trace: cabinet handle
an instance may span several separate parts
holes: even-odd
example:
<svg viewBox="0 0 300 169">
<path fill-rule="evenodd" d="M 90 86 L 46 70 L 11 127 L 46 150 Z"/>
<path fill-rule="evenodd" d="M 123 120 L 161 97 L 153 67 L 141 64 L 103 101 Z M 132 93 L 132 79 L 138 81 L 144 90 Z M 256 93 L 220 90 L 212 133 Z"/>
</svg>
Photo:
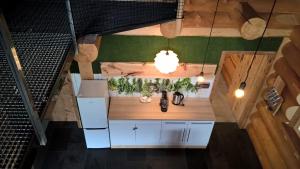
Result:
<svg viewBox="0 0 300 169">
<path fill-rule="evenodd" d="M 184 140 L 186 129 L 184 129 L 182 137 L 182 140 L 180 141 L 184 142 Z"/>
<path fill-rule="evenodd" d="M 190 128 L 188 132 L 187 143 L 189 141 L 190 131 L 191 130 Z"/>
</svg>

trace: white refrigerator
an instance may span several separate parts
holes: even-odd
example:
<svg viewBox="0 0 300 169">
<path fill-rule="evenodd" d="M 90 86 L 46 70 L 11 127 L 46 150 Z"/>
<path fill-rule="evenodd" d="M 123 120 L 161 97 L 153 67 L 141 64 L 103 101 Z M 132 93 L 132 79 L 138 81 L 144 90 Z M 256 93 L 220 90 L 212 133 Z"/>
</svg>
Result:
<svg viewBox="0 0 300 169">
<path fill-rule="evenodd" d="M 79 91 L 77 97 L 77 102 L 85 138 L 87 148 L 109 148 L 110 144 L 108 124 L 107 115 L 108 117 L 109 96 L 108 91 L 107 80 L 82 80 Z"/>
</svg>

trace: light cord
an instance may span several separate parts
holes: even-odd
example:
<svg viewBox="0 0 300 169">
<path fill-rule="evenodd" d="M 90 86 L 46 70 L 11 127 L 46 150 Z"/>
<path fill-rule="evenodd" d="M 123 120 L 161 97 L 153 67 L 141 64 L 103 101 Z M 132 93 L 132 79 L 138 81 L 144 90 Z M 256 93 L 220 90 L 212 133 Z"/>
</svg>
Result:
<svg viewBox="0 0 300 169">
<path fill-rule="evenodd" d="M 257 53 L 261 44 L 263 40 L 264 35 L 266 31 L 267 27 L 269 24 L 271 17 L 273 13 L 274 7 L 275 9 L 276 1 L 278 0 L 274 0 L 273 3 L 270 13 L 268 17 L 268 19 L 264 30 L 260 39 L 259 40 L 258 44 L 254 53 L 254 55 L 252 59 L 251 63 L 247 71 L 246 77 L 244 81 L 245 82 L 247 81 L 249 74 L 250 71 L 252 67 L 254 61 L 257 55 Z"/>
<path fill-rule="evenodd" d="M 204 66 L 206 62 L 208 48 L 210 43 L 212 32 L 215 20 L 215 18 L 217 14 L 218 4 L 219 6 L 219 0 L 218 0 L 216 6 L 214 13 L 213 19 L 211 27 L 209 36 L 207 44 L 205 51 L 204 59 L 203 62 L 201 72 L 203 72 Z"/>
</svg>

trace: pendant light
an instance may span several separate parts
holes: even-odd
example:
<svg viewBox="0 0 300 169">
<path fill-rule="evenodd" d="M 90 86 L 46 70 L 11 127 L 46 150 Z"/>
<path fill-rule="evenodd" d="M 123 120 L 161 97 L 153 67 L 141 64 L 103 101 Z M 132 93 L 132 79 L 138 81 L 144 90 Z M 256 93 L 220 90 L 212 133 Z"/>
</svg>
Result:
<svg viewBox="0 0 300 169">
<path fill-rule="evenodd" d="M 197 78 L 197 83 L 201 83 L 205 81 L 204 72 L 204 68 L 206 60 L 208 49 L 210 42 L 213 28 L 215 20 L 215 18 L 216 16 L 219 3 L 219 0 L 218 0 L 216 6 L 214 13 L 213 19 L 211 27 L 209 36 L 205 51 L 204 57 L 202 65 L 201 71 L 198 77 Z"/>
<path fill-rule="evenodd" d="M 236 97 L 236 98 L 240 98 L 244 97 L 245 93 L 244 89 L 246 88 L 246 82 L 248 78 L 249 74 L 250 71 L 254 61 L 257 55 L 257 53 L 262 42 L 264 34 L 265 34 L 268 24 L 269 26 L 270 19 L 272 14 L 277 0 L 274 0 L 273 3 L 270 13 L 268 17 L 268 19 L 265 27 L 261 37 L 259 40 L 258 44 L 254 53 L 254 55 L 251 61 L 249 68 L 248 68 L 245 80 L 242 82 L 241 83 L 238 89 L 236 89 L 234 93 Z"/>
<path fill-rule="evenodd" d="M 163 50 L 156 54 L 156 56 L 154 60 L 154 65 L 159 71 L 160 72 L 166 74 L 172 73 L 172 72 L 176 71 L 176 70 L 179 65 L 179 60 L 176 53 L 175 53 L 171 50 L 169 50 L 169 38 L 168 40 L 168 46 L 167 50 Z"/>
</svg>

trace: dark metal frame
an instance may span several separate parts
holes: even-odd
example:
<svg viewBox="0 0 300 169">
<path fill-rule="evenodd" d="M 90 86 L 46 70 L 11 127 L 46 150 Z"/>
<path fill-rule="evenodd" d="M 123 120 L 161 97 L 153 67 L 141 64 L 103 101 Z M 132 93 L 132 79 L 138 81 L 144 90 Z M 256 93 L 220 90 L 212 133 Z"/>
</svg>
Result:
<svg viewBox="0 0 300 169">
<path fill-rule="evenodd" d="M 78 48 L 76 38 L 75 29 L 73 19 L 71 7 L 70 2 L 70 0 L 66 0 L 66 5 L 68 17 L 70 27 L 73 43 L 74 48 L 75 52 L 75 55 L 79 54 L 78 53 Z"/>
<path fill-rule="evenodd" d="M 46 145 L 47 141 L 46 135 L 37 111 L 35 109 L 31 94 L 29 90 L 28 89 L 22 68 L 15 47 L 14 47 L 10 32 L 3 14 L 1 10 L 0 12 L 0 42 L 5 54 L 7 60 L 14 77 L 16 84 L 17 87 L 23 101 L 24 105 L 29 117 L 35 132 L 40 145 Z"/>
</svg>

